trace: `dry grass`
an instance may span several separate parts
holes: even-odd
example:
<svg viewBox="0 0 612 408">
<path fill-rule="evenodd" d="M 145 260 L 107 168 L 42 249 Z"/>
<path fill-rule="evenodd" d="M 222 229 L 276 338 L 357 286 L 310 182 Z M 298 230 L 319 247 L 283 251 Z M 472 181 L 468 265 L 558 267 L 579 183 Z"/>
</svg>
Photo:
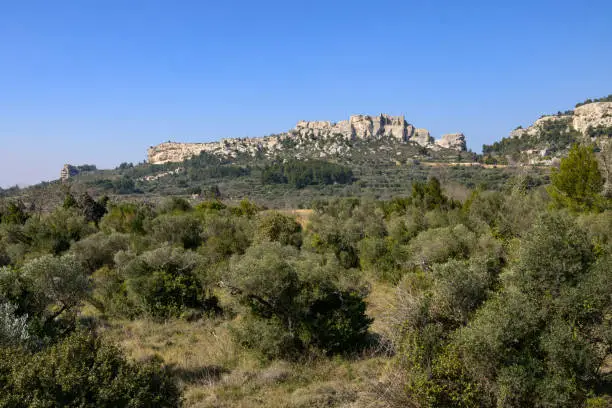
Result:
<svg viewBox="0 0 612 408">
<path fill-rule="evenodd" d="M 367 302 L 367 315 L 375 319 L 370 329 L 372 332 L 384 337 L 389 337 L 392 329 L 390 322 L 389 313 L 393 310 L 397 296 L 397 292 L 395 288 L 388 284 L 379 283 L 372 279 L 370 292 L 366 300 Z"/>
<path fill-rule="evenodd" d="M 190 407 L 344 407 L 376 407 L 376 399 L 370 391 L 374 389 L 382 369 L 386 364 L 388 358 L 380 356 L 367 356 L 351 359 L 337 357 L 329 359 L 321 358 L 304 363 L 295 363 L 283 361 L 264 361 L 254 353 L 235 344 L 229 332 L 231 322 L 208 320 L 193 322 L 176 320 L 160 323 L 144 320 L 132 321 L 118 321 L 110 323 L 104 334 L 120 345 L 134 359 L 145 360 L 155 355 L 159 355 L 178 377 L 184 390 L 185 406 Z"/>
<path fill-rule="evenodd" d="M 313 213 L 313 209 L 292 209 L 288 210 L 277 210 L 283 214 L 294 218 L 303 228 L 307 228 L 310 218 Z"/>
<path fill-rule="evenodd" d="M 318 358 L 306 362 L 268 361 L 235 343 L 230 332 L 230 326 L 238 321 L 208 319 L 192 322 L 173 320 L 162 323 L 142 319 L 135 321 L 113 321 L 107 324 L 103 334 L 120 346 L 135 360 L 146 360 L 156 355 L 161 357 L 167 366 L 174 372 L 183 388 L 186 407 L 233 407 L 240 408 L 261 407 L 282 408 L 313 407 L 378 408 L 384 406 L 377 398 L 380 386 L 379 381 L 390 360 L 389 356 L 373 351 L 357 358 Z M 388 314 L 395 297 L 395 291 L 391 285 L 373 282 L 368 300 L 368 314 L 375 319 L 371 331 L 385 339 L 390 329 Z"/>
</svg>

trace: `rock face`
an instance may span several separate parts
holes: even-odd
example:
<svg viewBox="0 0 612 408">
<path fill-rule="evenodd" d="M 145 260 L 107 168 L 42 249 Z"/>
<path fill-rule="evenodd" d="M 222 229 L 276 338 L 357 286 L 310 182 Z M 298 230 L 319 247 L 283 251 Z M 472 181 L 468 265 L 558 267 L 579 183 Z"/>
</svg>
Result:
<svg viewBox="0 0 612 408">
<path fill-rule="evenodd" d="M 509 143 L 504 139 L 500 142 L 505 145 L 504 155 L 507 160 L 531 164 L 548 165 L 555 163 L 558 159 L 566 154 L 572 143 L 577 142 L 586 142 L 593 143 L 602 151 L 612 144 L 612 102 L 592 102 L 579 106 L 572 111 L 568 111 L 554 115 L 543 116 L 526 129 L 518 128 L 510 132 L 509 138 L 525 139 L 518 143 Z M 493 144 L 489 151 L 495 154 L 495 149 Z M 513 144 L 516 150 L 512 152 Z"/>
<path fill-rule="evenodd" d="M 378 138 L 383 137 L 392 137 L 398 140 L 406 141 L 413 131 L 413 126 L 407 123 L 402 115 L 396 117 L 384 114 L 378 116 L 360 115 L 354 115 L 350 117 L 348 121 L 342 121 L 335 123 L 327 121 L 301 121 L 296 125 L 295 132 L 303 137 L 328 138 L 334 136 L 339 136 L 347 140 Z"/>
<path fill-rule="evenodd" d="M 235 157 L 240 154 L 247 154 L 253 156 L 260 153 L 270 156 L 284 148 L 285 142 L 296 143 L 303 145 L 318 146 L 319 141 L 333 140 L 337 138 L 347 141 L 374 140 L 386 138 L 402 143 L 413 142 L 425 147 L 435 149 L 443 148 L 461 151 L 465 150 L 465 137 L 460 133 L 445 135 L 441 140 L 434 142 L 427 129 L 417 129 L 406 121 L 404 116 L 391 116 L 383 113 L 377 116 L 363 115 L 353 115 L 347 120 L 334 123 L 329 121 L 299 121 L 294 129 L 282 134 L 258 138 L 247 138 L 223 139 L 219 142 L 203 143 L 183 143 L 167 142 L 148 148 L 148 161 L 152 164 L 183 161 L 204 152 L 227 157 Z M 321 158 L 328 154 L 339 154 L 347 146 L 339 145 L 328 146 L 321 151 Z"/>
<path fill-rule="evenodd" d="M 65 164 L 61 170 L 60 173 L 60 179 L 61 181 L 65 181 L 69 179 L 71 177 L 75 176 L 79 174 L 79 170 L 76 167 L 69 164 Z"/>
<path fill-rule="evenodd" d="M 549 116 L 544 116 L 535 121 L 533 125 L 525 129 L 521 128 L 516 129 L 510 132 L 510 138 L 521 138 L 525 136 L 537 136 L 546 126 L 552 122 L 566 122 L 570 123 L 572 119 L 572 115 L 551 115 Z"/>
<path fill-rule="evenodd" d="M 596 102 L 583 105 L 575 109 L 573 117 L 573 127 L 584 135 L 589 127 L 595 128 L 596 127 L 612 127 L 612 102 Z"/>
<path fill-rule="evenodd" d="M 537 136 L 546 126 L 552 122 L 567 122 L 568 130 L 570 126 L 581 134 L 586 135 L 588 129 L 602 127 L 607 128 L 612 127 L 612 102 L 593 102 L 577 107 L 572 114 L 544 116 L 535 121 L 533 125 L 525 129 L 519 128 L 510 132 L 510 137 L 515 138 L 520 138 L 526 136 Z"/>
<path fill-rule="evenodd" d="M 435 141 L 435 144 L 443 148 L 451 149 L 461 151 L 466 151 L 466 142 L 465 137 L 463 133 L 454 133 L 452 134 L 446 134 L 441 137 L 441 139 Z"/>
</svg>

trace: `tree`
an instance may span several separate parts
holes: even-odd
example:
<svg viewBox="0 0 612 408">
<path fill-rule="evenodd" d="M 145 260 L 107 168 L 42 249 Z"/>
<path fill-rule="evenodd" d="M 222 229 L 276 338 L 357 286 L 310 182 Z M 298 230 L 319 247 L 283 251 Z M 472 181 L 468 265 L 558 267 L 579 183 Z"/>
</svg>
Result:
<svg viewBox="0 0 612 408">
<path fill-rule="evenodd" d="M 503 289 L 480 308 L 468 326 L 458 332 L 455 339 L 465 369 L 491 399 L 491 405 L 499 407 L 531 406 L 538 407 L 581 407 L 603 378 L 601 370 L 605 357 L 611 350 L 611 333 L 607 320 L 612 306 L 610 296 L 612 285 L 609 275 L 612 260 L 608 254 L 597 259 L 585 233 L 566 215 L 553 213 L 543 215 L 523 242 L 517 262 L 503 278 Z"/>
<path fill-rule="evenodd" d="M 203 230 L 200 221 L 193 215 L 189 213 L 181 214 L 163 214 L 153 219 L 147 229 L 151 231 L 151 236 L 158 242 L 166 242 L 174 245 L 178 244 L 182 246 L 186 249 L 196 249 L 202 242 L 202 234 Z"/>
<path fill-rule="evenodd" d="M 548 190 L 556 207 L 566 207 L 573 211 L 594 210 L 601 208 L 602 200 L 600 193 L 603 187 L 603 180 L 598 166 L 598 162 L 591 146 L 574 144 L 570 150 L 567 157 L 561 160 L 559 169 L 553 169 L 551 175 L 551 185 Z"/>
<path fill-rule="evenodd" d="M 48 254 L 28 262 L 22 267 L 21 274 L 25 283 L 21 293 L 29 294 L 29 303 L 23 311 L 39 318 L 44 330 L 52 329 L 58 319 L 70 314 L 91 293 L 91 281 L 85 268 L 73 255 L 65 255 L 61 257 L 55 257 Z"/>
<path fill-rule="evenodd" d="M 307 256 L 291 246 L 282 246 L 277 242 L 264 242 L 248 249 L 243 257 L 232 259 L 231 266 L 224 283 L 249 308 L 251 313 L 242 329 L 237 331 L 239 339 L 245 346 L 258 349 L 267 357 L 297 357 L 311 346 L 330 354 L 353 351 L 364 344 L 368 328 L 372 320 L 365 315 L 365 301 L 366 291 L 359 287 L 343 285 L 338 278 L 340 266 L 332 258 L 323 260 L 317 255 Z"/>
<path fill-rule="evenodd" d="M 98 201 L 94 201 L 92 197 L 87 193 L 83 193 L 80 198 L 78 205 L 81 211 L 87 222 L 94 222 L 97 227 L 99 222 L 106 213 L 107 211 L 106 206 L 108 202 L 108 197 L 104 196 Z"/>
<path fill-rule="evenodd" d="M 15 201 L 13 202 L 9 202 L 4 208 L 0 209 L 0 220 L 2 223 L 13 224 L 24 224 L 30 216 L 26 211 L 24 203 L 20 201 Z"/>
</svg>

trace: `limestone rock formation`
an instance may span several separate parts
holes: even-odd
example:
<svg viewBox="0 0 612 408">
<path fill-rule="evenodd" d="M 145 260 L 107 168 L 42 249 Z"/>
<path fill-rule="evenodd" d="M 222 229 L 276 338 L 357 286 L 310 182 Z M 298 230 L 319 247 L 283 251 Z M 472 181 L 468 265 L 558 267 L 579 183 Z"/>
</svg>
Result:
<svg viewBox="0 0 612 408">
<path fill-rule="evenodd" d="M 328 138 L 334 136 L 340 136 L 346 140 L 378 138 L 381 137 L 392 137 L 398 140 L 405 141 L 412 133 L 413 127 L 405 121 L 403 116 L 396 117 L 384 114 L 378 116 L 360 115 L 354 115 L 350 117 L 348 121 L 342 121 L 335 123 L 327 121 L 299 121 L 294 130 L 297 134 L 303 137 Z"/>
<path fill-rule="evenodd" d="M 510 132 L 510 137 L 515 138 L 520 138 L 526 136 L 536 136 L 551 122 L 567 122 L 568 128 L 571 127 L 585 136 L 588 129 L 602 127 L 607 128 L 612 127 L 612 102 L 594 102 L 577 107 L 572 114 L 554 115 L 550 115 L 544 116 L 535 121 L 533 125 L 525 129 L 519 128 Z"/>
<path fill-rule="evenodd" d="M 570 123 L 572 119 L 572 115 L 546 115 L 548 116 L 543 116 L 537 120 L 532 125 L 525 129 L 521 128 L 516 129 L 510 132 L 510 138 L 521 138 L 525 136 L 536 136 L 543 130 L 552 122 L 565 122 Z"/>
<path fill-rule="evenodd" d="M 446 134 L 441 137 L 441 139 L 435 141 L 435 144 L 443 148 L 451 149 L 461 151 L 466 151 L 466 142 L 465 137 L 463 133 L 453 133 L 451 134 Z"/>
<path fill-rule="evenodd" d="M 204 152 L 226 157 L 236 157 L 241 154 L 253 156 L 260 154 L 270 157 L 283 149 L 286 141 L 295 146 L 307 149 L 316 149 L 320 158 L 332 154 L 340 154 L 349 147 L 345 144 L 334 143 L 338 138 L 349 142 L 375 140 L 386 138 L 400 143 L 413 142 L 425 147 L 435 149 L 444 148 L 458 150 L 465 150 L 465 137 L 461 134 L 446 135 L 443 139 L 435 143 L 427 129 L 417 129 L 406 121 L 404 116 L 391 116 L 384 113 L 376 116 L 364 115 L 353 115 L 347 120 L 334 123 L 329 121 L 299 121 L 294 129 L 282 134 L 258 138 L 247 138 L 223 139 L 219 142 L 203 143 L 182 143 L 168 142 L 148 148 L 148 161 L 152 164 L 183 161 Z"/>
<path fill-rule="evenodd" d="M 510 132 L 509 138 L 520 138 L 526 135 L 528 130 L 521 127 L 519 127 Z"/>
<path fill-rule="evenodd" d="M 61 170 L 60 173 L 60 179 L 61 181 L 65 181 L 69 179 L 71 177 L 73 177 L 79 174 L 79 170 L 76 167 L 69 164 L 65 164 Z"/>
<path fill-rule="evenodd" d="M 590 102 L 575 108 L 575 110 L 553 115 L 542 116 L 526 129 L 518 128 L 510 132 L 509 139 L 517 138 L 522 139 L 520 143 L 512 143 L 505 139 L 493 145 L 482 148 L 492 154 L 499 155 L 501 151 L 509 162 L 517 162 L 542 165 L 549 165 L 554 163 L 558 158 L 564 156 L 573 142 L 586 142 L 593 143 L 601 150 L 612 143 L 612 102 Z"/>
<path fill-rule="evenodd" d="M 612 127 L 612 102 L 594 102 L 577 107 L 574 111 L 573 120 L 573 127 L 582 133 L 585 134 L 588 128 L 605 127 Z"/>
<path fill-rule="evenodd" d="M 414 130 L 414 133 L 410 140 L 415 142 L 420 145 L 425 147 L 430 146 L 434 143 L 434 141 L 430 134 L 428 130 L 423 128 L 418 128 Z"/>
</svg>

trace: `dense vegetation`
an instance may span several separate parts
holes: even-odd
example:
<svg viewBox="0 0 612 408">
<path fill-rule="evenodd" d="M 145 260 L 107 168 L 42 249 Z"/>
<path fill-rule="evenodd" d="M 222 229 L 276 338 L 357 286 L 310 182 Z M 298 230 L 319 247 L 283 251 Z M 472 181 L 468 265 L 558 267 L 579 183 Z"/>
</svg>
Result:
<svg viewBox="0 0 612 408">
<path fill-rule="evenodd" d="M 168 197 L 158 203 L 100 198 L 64 189 L 62 203 L 46 212 L 32 203 L 10 198 L 0 204 L 0 406 L 228 406 L 327 407 L 332 406 L 437 407 L 603 407 L 612 404 L 612 298 L 612 204 L 601 194 L 604 182 L 591 147 L 574 146 L 547 186 L 528 174 L 504 178 L 498 192 L 476 187 L 460 200 L 450 196 L 448 187 L 432 176 L 408 184 L 407 194 L 384 200 L 352 197 L 313 200 L 305 211 L 293 213 L 265 209 L 246 199 L 232 205 L 218 200 L 213 189 L 208 200 Z M 321 167 L 292 165 L 284 170 L 298 178 Z M 127 164 L 122 171 L 136 171 Z"/>
<path fill-rule="evenodd" d="M 289 184 L 295 188 L 302 188 L 309 185 L 350 184 L 353 180 L 353 174 L 351 169 L 337 164 L 321 161 L 314 160 L 306 161 L 291 160 L 286 162 L 278 162 L 264 168 L 261 173 L 261 179 L 263 184 Z"/>
<path fill-rule="evenodd" d="M 571 127 L 571 118 L 563 119 L 549 120 L 542 123 L 537 135 L 532 137 L 528 136 L 524 136 L 520 138 L 507 137 L 490 145 L 483 145 L 483 154 L 503 157 L 507 156 L 516 161 L 521 160 L 521 152 L 528 150 L 547 150 L 551 154 L 564 151 L 571 145 L 579 140 L 581 134 Z"/>
</svg>

